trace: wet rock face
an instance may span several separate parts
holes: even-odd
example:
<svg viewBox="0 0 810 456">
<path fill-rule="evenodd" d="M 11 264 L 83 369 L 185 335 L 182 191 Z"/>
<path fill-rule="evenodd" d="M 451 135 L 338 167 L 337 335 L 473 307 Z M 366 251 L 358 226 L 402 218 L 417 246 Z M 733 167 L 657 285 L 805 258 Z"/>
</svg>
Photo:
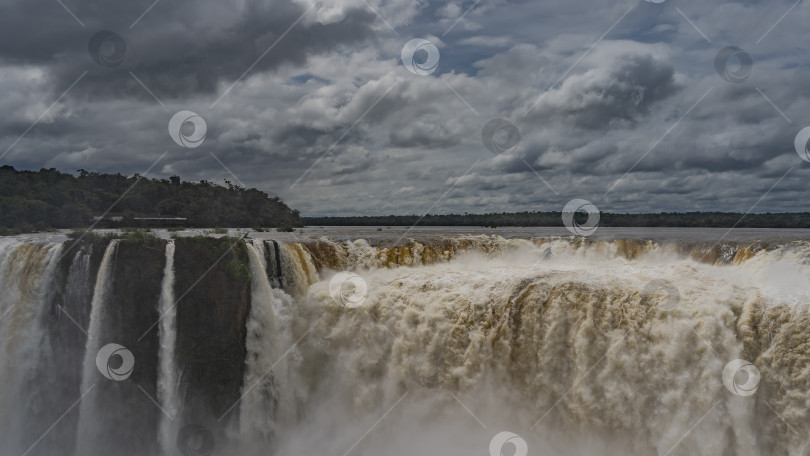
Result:
<svg viewBox="0 0 810 456">
<path fill-rule="evenodd" d="M 155 238 L 118 239 L 114 247 L 108 237 L 88 236 L 78 241 L 70 240 L 61 245 L 22 245 L 16 248 L 31 252 L 19 270 L 30 283 L 19 287 L 30 291 L 30 300 L 20 300 L 18 307 L 30 306 L 30 319 L 19 318 L 19 340 L 30 340 L 32 345 L 13 359 L 21 387 L 14 390 L 12 402 L 20 404 L 16 437 L 4 443 L 21 453 L 31 446 L 30 456 L 114 454 L 124 456 L 161 454 L 159 435 L 163 414 L 159 405 L 161 321 L 160 305 L 166 265 L 166 241 Z M 226 441 L 221 431 L 230 420 L 237 419 L 245 369 L 246 321 L 250 312 L 250 276 L 247 250 L 242 239 L 187 238 L 176 240 L 174 293 L 176 314 L 175 355 L 181 410 L 170 417 L 181 430 L 188 424 L 204 425 L 217 441 Z M 111 378 L 96 368 L 98 350 L 110 344 L 122 345 L 134 360 L 134 368 L 124 379 Z M 125 359 L 120 354 L 107 359 L 108 368 L 117 369 Z M 102 280 L 105 297 L 96 302 L 98 280 Z M 56 421 L 60 424 L 43 436 L 43 432 Z M 53 259 L 45 258 L 50 250 Z"/>
<path fill-rule="evenodd" d="M 176 240 L 175 268 L 176 272 L 175 293 L 177 301 L 177 358 L 181 376 L 181 401 L 184 405 L 181 421 L 208 423 L 218 419 L 239 400 L 243 380 L 245 357 L 246 320 L 250 312 L 250 283 L 247 250 L 242 240 L 230 238 L 182 238 Z M 223 422 L 238 417 L 238 407 L 234 407 Z"/>
</svg>

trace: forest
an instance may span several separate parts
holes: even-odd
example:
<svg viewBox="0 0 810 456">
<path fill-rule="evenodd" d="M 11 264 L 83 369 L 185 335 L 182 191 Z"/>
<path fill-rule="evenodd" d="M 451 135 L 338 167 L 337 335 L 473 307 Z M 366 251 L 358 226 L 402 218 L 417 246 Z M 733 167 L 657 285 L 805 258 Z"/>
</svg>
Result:
<svg viewBox="0 0 810 456">
<path fill-rule="evenodd" d="M 1 166 L 0 171 L 0 226 L 5 234 L 52 229 L 87 227 L 94 223 L 97 227 L 122 226 L 149 226 L 163 223 L 158 218 L 185 218 L 180 223 L 186 227 L 299 227 L 303 224 L 299 212 L 290 208 L 277 197 L 271 197 L 259 190 L 242 188 L 227 181 L 225 186 L 206 181 L 184 182 L 177 175 L 166 179 L 152 179 L 137 175 L 129 177 L 119 174 L 107 174 L 78 170 L 77 176 L 52 169 L 42 169 L 38 171 L 21 171 L 9 166 Z M 137 218 L 152 218 L 145 221 Z"/>
<path fill-rule="evenodd" d="M 360 216 L 328 217 L 302 217 L 278 198 L 256 189 L 245 189 L 226 180 L 224 186 L 203 180 L 199 182 L 182 181 L 177 175 L 165 179 L 155 179 L 137 175 L 107 174 L 78 170 L 75 175 L 52 169 L 24 171 L 3 165 L 0 169 L 0 234 L 8 234 L 66 228 L 146 226 L 166 226 L 162 218 L 177 218 L 171 224 L 192 228 L 262 228 L 275 227 L 285 230 L 305 226 L 411 226 L 417 224 L 425 226 L 539 226 L 562 227 L 561 212 L 528 212 L 477 214 Z M 600 227 L 669 227 L 810 228 L 810 213 L 765 213 L 745 214 L 725 212 L 681 212 L 638 214 L 626 214 L 603 212 L 600 216 Z M 586 219 L 586 214 L 577 214 L 577 218 Z"/>
<path fill-rule="evenodd" d="M 634 214 L 626 214 L 601 212 L 599 227 L 673 227 L 764 228 L 810 228 L 810 213 L 769 213 L 747 214 L 724 212 L 697 212 Z M 485 227 L 516 226 L 562 227 L 561 212 L 519 212 L 514 213 L 427 215 L 420 219 L 419 215 L 396 216 L 334 217 L 304 217 L 303 221 L 306 226 L 411 226 L 417 223 L 423 226 L 481 226 Z M 587 219 L 587 214 L 576 214 L 576 220 L 583 222 Z"/>
</svg>

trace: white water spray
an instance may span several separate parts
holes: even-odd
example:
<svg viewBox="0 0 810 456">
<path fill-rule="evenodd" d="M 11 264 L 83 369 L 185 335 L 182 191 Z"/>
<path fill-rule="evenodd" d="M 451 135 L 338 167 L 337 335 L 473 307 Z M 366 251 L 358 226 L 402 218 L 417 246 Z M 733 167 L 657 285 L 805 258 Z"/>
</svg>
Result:
<svg viewBox="0 0 810 456">
<path fill-rule="evenodd" d="M 289 365 L 298 358 L 289 339 L 288 331 L 281 328 L 289 323 L 292 300 L 285 292 L 272 288 L 268 279 L 264 251 L 265 245 L 260 241 L 247 243 L 250 265 L 251 287 L 251 310 L 247 323 L 246 347 L 247 351 L 246 370 L 239 409 L 240 436 L 248 441 L 267 442 L 271 441 L 278 431 L 278 420 L 293 413 L 292 408 L 296 395 L 291 385 Z"/>
<path fill-rule="evenodd" d="M 175 272 L 174 267 L 175 245 L 174 240 L 166 244 L 165 263 L 159 306 L 159 314 L 161 318 L 159 332 L 160 345 L 159 349 L 158 400 L 161 405 L 162 411 L 159 432 L 159 441 L 164 454 L 171 454 L 174 449 L 177 429 L 175 422 L 180 411 L 179 394 L 179 373 L 175 355 L 176 333 L 176 306 L 174 294 L 174 282 Z"/>
<path fill-rule="evenodd" d="M 760 454 L 802 456 L 810 437 L 810 287 L 810 245 L 803 243 L 708 246 L 642 241 L 530 240 L 462 236 L 400 246 L 373 246 L 364 241 L 340 242 L 326 240 L 280 245 L 284 290 L 273 289 L 267 275 L 265 243 L 248 243 L 251 310 L 247 317 L 245 374 L 238 404 L 226 417 L 228 437 L 241 440 L 238 445 L 217 434 L 217 453 L 248 455 L 232 450 L 229 444 L 265 455 L 334 454 L 403 456 L 415 454 L 486 454 L 490 438 L 502 429 L 517 433 L 527 442 L 530 454 L 572 455 L 626 454 L 754 456 Z M 30 365 L 45 373 L 44 360 L 29 349 L 41 333 L 39 323 L 58 255 L 53 247 L 0 239 L 0 316 L 0 406 L 1 429 L 15 436 L 20 426 L 16 418 L 26 406 L 17 389 Z M 80 394 L 99 384 L 80 404 L 77 455 L 95 456 L 105 418 L 122 405 L 101 402 L 100 387 L 118 388 L 120 399 L 149 402 L 132 384 L 107 383 L 94 366 L 98 347 L 115 340 L 105 321 L 115 308 L 110 296 L 115 263 L 117 243 L 108 244 L 96 276 Z M 182 410 L 175 348 L 177 317 L 173 311 L 174 244 L 168 245 L 160 296 L 159 356 L 138 361 L 155 368 L 159 405 L 176 418 Z M 736 397 L 723 383 L 724 365 L 736 358 L 748 360 L 761 371 L 761 384 L 752 396 Z M 343 306 L 329 294 L 329 278 L 346 269 L 365 279 L 369 294 L 358 309 Z M 164 453 L 173 454 L 178 431 L 175 423 L 162 417 L 153 427 Z M 0 439 L 0 455 L 19 456 L 28 447 L 12 439 Z M 663 284 L 657 292 L 647 293 L 650 284 Z"/>
<path fill-rule="evenodd" d="M 22 433 L 20 416 L 24 413 L 26 405 L 19 400 L 28 373 L 35 370 L 42 354 L 36 350 L 38 341 L 43 337 L 41 323 L 48 293 L 61 247 L 52 245 L 4 243 L 0 248 L 0 271 L 2 275 L 0 282 L 0 332 L 0 386 L 0 428 L 7 437 L 0 440 L 0 454 L 11 454 L 23 451 L 28 443 L 18 442 Z"/>
<path fill-rule="evenodd" d="M 85 350 L 80 394 L 86 394 L 80 405 L 76 454 L 93 454 L 93 442 L 100 441 L 103 437 L 98 434 L 98 422 L 103 419 L 103 413 L 96 404 L 95 397 L 90 390 L 103 378 L 97 369 L 96 362 L 97 353 L 101 347 L 103 332 L 103 321 L 108 300 L 108 295 L 111 290 L 111 284 L 113 263 L 119 240 L 111 240 L 106 249 L 97 274 L 91 308 L 87 340 Z"/>
<path fill-rule="evenodd" d="M 283 423 L 278 454 L 344 452 L 352 447 L 352 454 L 399 456 L 426 453 L 469 455 L 468 441 L 486 450 L 482 430 L 512 429 L 526 438 L 534 452 L 574 455 L 608 454 L 709 455 L 800 454 L 810 439 L 810 337 L 808 245 L 799 242 L 766 250 L 745 246 L 715 251 L 701 247 L 634 242 L 529 241 L 492 238 L 465 238 L 427 245 L 377 248 L 362 242 L 307 245 L 308 253 L 288 257 L 300 263 L 289 270 L 310 271 L 309 259 L 356 271 L 368 284 L 368 297 L 359 309 L 344 308 L 330 297 L 328 283 L 333 272 L 325 268 L 295 307 L 297 318 L 314 324 L 313 307 L 324 317 L 302 341 L 301 377 L 313 382 L 302 411 L 303 421 Z M 722 385 L 723 366 L 735 358 L 747 358 L 762 371 L 762 385 L 754 396 L 740 399 Z M 407 398 L 356 448 L 352 436 L 362 434 L 407 392 Z M 677 303 L 671 299 L 671 289 L 678 289 Z M 653 284 L 664 284 L 652 292 L 645 291 Z"/>
</svg>

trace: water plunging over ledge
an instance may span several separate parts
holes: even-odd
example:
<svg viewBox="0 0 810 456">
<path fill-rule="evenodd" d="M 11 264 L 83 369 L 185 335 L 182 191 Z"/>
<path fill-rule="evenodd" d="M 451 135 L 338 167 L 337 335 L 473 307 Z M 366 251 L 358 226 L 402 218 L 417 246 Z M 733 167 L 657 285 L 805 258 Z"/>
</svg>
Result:
<svg viewBox="0 0 810 456">
<path fill-rule="evenodd" d="M 184 454 L 354 454 L 358 455 L 485 454 L 492 437 L 504 430 L 519 434 L 533 454 L 803 455 L 810 438 L 810 230 L 738 230 L 718 244 L 716 230 L 644 230 L 634 233 L 599 229 L 601 236 L 585 239 L 545 233 L 540 229 L 472 230 L 396 229 L 370 228 L 305 229 L 303 233 L 248 233 L 231 229 L 229 236 L 189 237 L 135 241 L 89 237 L 75 244 L 54 234 L 0 238 L 0 379 L 0 416 L 5 430 L 0 455 Z M 752 363 L 739 377 L 723 378 L 724 369 L 737 359 Z M 756 386 L 745 375 L 759 373 Z M 135 367 L 125 369 L 130 354 Z"/>
</svg>

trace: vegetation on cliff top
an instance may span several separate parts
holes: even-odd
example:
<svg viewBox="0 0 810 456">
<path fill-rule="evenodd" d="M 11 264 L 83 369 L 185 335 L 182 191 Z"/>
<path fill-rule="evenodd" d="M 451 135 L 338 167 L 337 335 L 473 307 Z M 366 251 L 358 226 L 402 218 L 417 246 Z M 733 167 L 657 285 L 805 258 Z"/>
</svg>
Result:
<svg viewBox="0 0 810 456">
<path fill-rule="evenodd" d="M 601 212 L 600 217 L 600 227 L 693 227 L 782 228 L 810 228 L 810 213 L 787 213 L 747 214 L 724 212 L 699 212 L 636 214 L 622 214 Z M 416 215 L 404 216 L 312 217 L 302 219 L 307 226 L 411 226 L 417 224 L 424 226 L 529 226 L 562 227 L 561 212 L 522 212 L 514 213 L 427 215 L 423 217 Z M 584 214 L 577 214 L 575 219 L 582 224 L 588 217 Z"/>
<path fill-rule="evenodd" d="M 77 176 L 50 169 L 42 169 L 37 172 L 19 171 L 10 166 L 1 166 L 0 171 L 0 228 L 28 231 L 56 228 L 69 228 L 86 227 L 93 222 L 93 217 L 106 213 L 120 217 L 120 225 L 150 226 L 155 221 L 134 221 L 140 217 L 176 217 L 188 219 L 181 223 L 188 227 L 257 227 L 302 226 L 299 212 L 290 208 L 277 197 L 270 197 L 265 193 L 256 189 L 245 189 L 226 181 L 227 187 L 202 180 L 198 183 L 184 182 L 176 175 L 163 180 L 146 178 L 138 175 L 129 177 L 118 174 L 104 174 L 78 170 Z"/>
</svg>

